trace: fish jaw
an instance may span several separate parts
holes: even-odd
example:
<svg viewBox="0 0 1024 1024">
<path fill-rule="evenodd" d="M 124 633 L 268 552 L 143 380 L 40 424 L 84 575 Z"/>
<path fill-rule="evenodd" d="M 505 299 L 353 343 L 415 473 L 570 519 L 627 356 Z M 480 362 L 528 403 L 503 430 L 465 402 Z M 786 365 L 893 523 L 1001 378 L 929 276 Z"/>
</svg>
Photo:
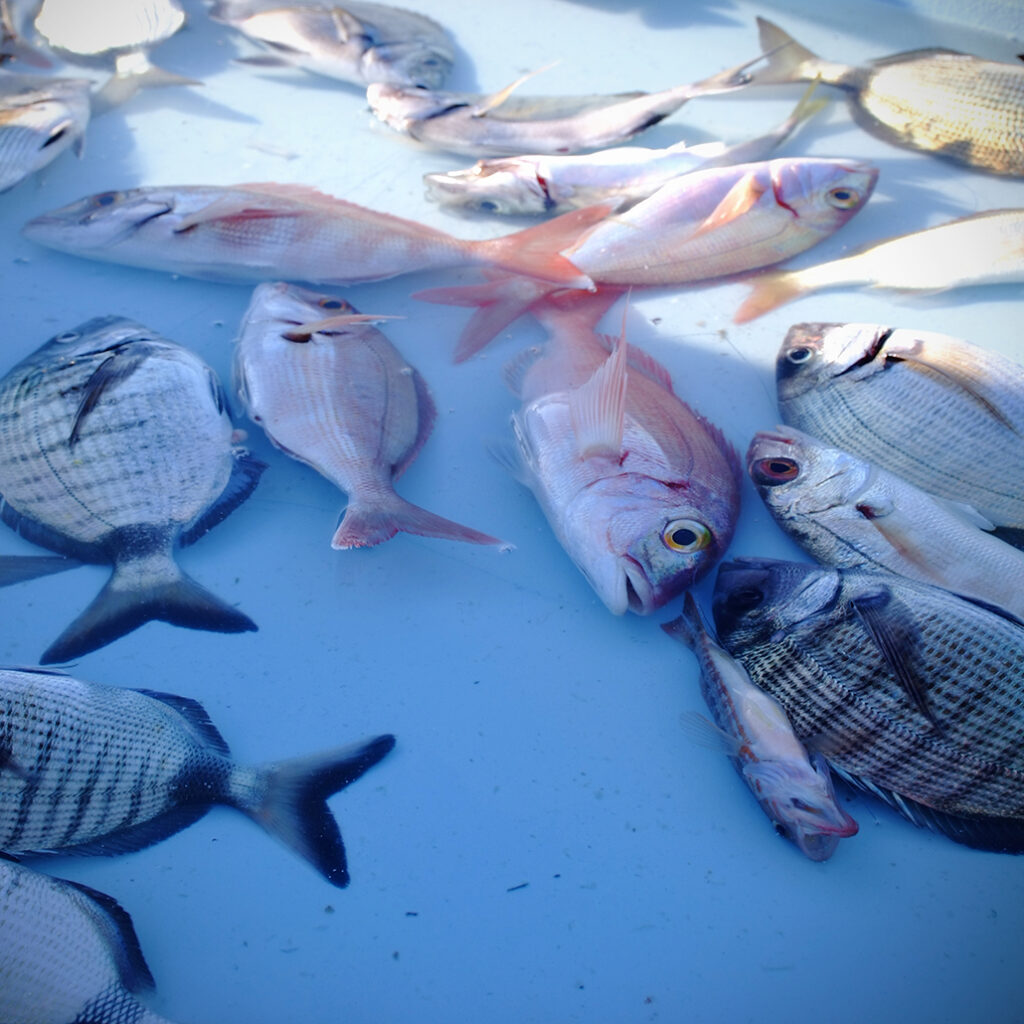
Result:
<svg viewBox="0 0 1024 1024">
<path fill-rule="evenodd" d="M 541 214 L 549 211 L 555 204 L 540 183 L 535 165 L 523 160 L 480 161 L 472 168 L 447 172 L 430 173 L 423 176 L 428 198 L 447 208 L 465 212 L 508 215 Z"/>
</svg>

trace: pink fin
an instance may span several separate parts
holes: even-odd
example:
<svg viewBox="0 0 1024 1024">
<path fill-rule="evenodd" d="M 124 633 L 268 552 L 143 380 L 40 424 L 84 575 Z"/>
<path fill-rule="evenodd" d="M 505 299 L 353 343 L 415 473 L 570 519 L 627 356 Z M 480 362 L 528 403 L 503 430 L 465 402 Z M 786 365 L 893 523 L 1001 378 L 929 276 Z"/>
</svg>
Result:
<svg viewBox="0 0 1024 1024">
<path fill-rule="evenodd" d="M 299 216 L 301 211 L 285 210 L 255 206 L 251 201 L 232 197 L 222 197 L 183 219 L 173 233 L 180 234 L 202 224 L 224 221 L 246 221 Z"/>
<path fill-rule="evenodd" d="M 627 386 L 626 354 L 627 348 L 626 341 L 620 337 L 610 355 L 584 384 L 572 391 L 569 397 L 569 409 L 576 438 L 579 457 L 583 459 L 599 456 L 617 458 L 621 455 Z"/>
<path fill-rule="evenodd" d="M 749 322 L 802 295 L 806 290 L 800 282 L 798 274 L 793 272 L 776 272 L 766 274 L 754 282 L 752 291 L 742 303 L 734 315 L 733 319 L 736 324 Z"/>
<path fill-rule="evenodd" d="M 690 237 L 696 238 L 731 223 L 750 210 L 767 190 L 765 186 L 758 181 L 755 173 L 748 173 L 738 180 L 723 198 L 712 213 L 705 219 Z"/>
<path fill-rule="evenodd" d="M 552 333 L 562 328 L 570 319 L 574 328 L 592 332 L 610 308 L 626 290 L 625 288 L 599 284 L 595 291 L 567 290 L 549 293 L 530 312 Z"/>
<path fill-rule="evenodd" d="M 477 544 L 510 547 L 506 543 L 494 537 L 444 518 L 408 502 L 395 493 L 386 503 L 362 506 L 350 504 L 330 543 L 333 549 L 344 549 L 375 546 L 389 539 L 399 532 Z"/>
</svg>

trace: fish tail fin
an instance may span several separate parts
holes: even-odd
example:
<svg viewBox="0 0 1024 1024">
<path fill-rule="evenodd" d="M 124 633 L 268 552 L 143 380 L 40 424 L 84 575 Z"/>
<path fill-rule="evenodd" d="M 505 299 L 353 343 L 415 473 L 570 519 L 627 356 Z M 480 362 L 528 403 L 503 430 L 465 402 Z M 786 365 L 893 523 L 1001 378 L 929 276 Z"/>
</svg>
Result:
<svg viewBox="0 0 1024 1024">
<path fill-rule="evenodd" d="M 757 17 L 761 45 L 766 66 L 750 74 L 750 80 L 759 84 L 777 84 L 820 79 L 829 84 L 837 84 L 849 70 L 847 66 L 835 64 L 824 60 L 802 45 L 777 25 L 765 18 Z"/>
<path fill-rule="evenodd" d="M 159 88 L 171 86 L 201 86 L 202 82 L 151 64 L 147 61 L 140 64 L 133 63 L 123 66 L 119 60 L 117 70 L 92 97 L 92 109 L 95 114 L 104 113 L 125 103 L 143 88 Z"/>
<path fill-rule="evenodd" d="M 753 282 L 752 291 L 741 304 L 734 315 L 734 322 L 738 324 L 748 322 L 793 300 L 810 290 L 797 273 L 789 272 L 776 272 L 765 274 Z"/>
<path fill-rule="evenodd" d="M 66 662 L 102 647 L 152 620 L 159 620 L 189 628 L 229 633 L 257 630 L 257 626 L 250 618 L 225 602 L 179 570 L 176 565 L 159 580 L 140 587 L 137 572 L 132 571 L 132 563 L 116 566 L 114 573 L 92 603 L 75 619 L 43 654 L 41 664 Z"/>
<path fill-rule="evenodd" d="M 507 544 L 499 539 L 442 517 L 409 502 L 393 492 L 386 500 L 376 500 L 371 503 L 352 502 L 345 511 L 331 542 L 332 549 L 345 549 L 374 546 L 389 539 L 399 532 L 463 542 L 507 548 Z"/>
<path fill-rule="evenodd" d="M 338 825 L 327 804 L 328 798 L 358 779 L 387 755 L 395 745 L 394 735 L 386 734 L 358 744 L 267 765 L 255 769 L 237 768 L 232 775 L 226 800 L 309 863 L 332 884 L 340 888 L 349 885 L 349 877 L 344 846 Z"/>
<path fill-rule="evenodd" d="M 661 628 L 670 636 L 678 640 L 692 650 L 696 647 L 698 638 L 704 629 L 702 617 L 691 592 L 687 591 L 684 598 L 683 608 L 680 616 L 673 620 L 661 624 Z"/>
</svg>

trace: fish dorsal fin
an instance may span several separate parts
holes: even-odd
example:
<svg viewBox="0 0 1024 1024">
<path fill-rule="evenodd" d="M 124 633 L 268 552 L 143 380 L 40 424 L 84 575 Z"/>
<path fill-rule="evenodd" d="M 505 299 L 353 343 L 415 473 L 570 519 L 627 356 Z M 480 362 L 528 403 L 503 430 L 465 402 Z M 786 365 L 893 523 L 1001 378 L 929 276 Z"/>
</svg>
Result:
<svg viewBox="0 0 1024 1024">
<path fill-rule="evenodd" d="M 67 443 L 72 447 L 79 441 L 82 427 L 90 413 L 97 407 L 102 396 L 113 387 L 129 378 L 158 349 L 143 342 L 128 346 L 115 352 L 102 361 L 83 386 L 83 394 L 75 415 Z"/>
<path fill-rule="evenodd" d="M 517 88 L 535 76 L 553 67 L 560 62 L 556 60 L 540 68 L 526 73 L 498 91 L 486 97 L 474 106 L 471 116 L 475 118 L 483 117 L 500 107 Z"/>
<path fill-rule="evenodd" d="M 179 536 L 179 545 L 183 547 L 190 545 L 223 520 L 248 498 L 257 485 L 263 472 L 267 468 L 266 464 L 245 449 L 237 448 L 232 451 L 234 461 L 228 482 L 216 501 L 186 530 Z"/>
<path fill-rule="evenodd" d="M 230 756 L 229 747 L 216 727 L 211 721 L 205 708 L 195 699 L 139 687 L 136 692 L 165 704 L 187 720 L 210 748 L 225 756 Z"/>
<path fill-rule="evenodd" d="M 409 367 L 416 395 L 417 411 L 417 431 L 415 440 L 401 461 L 395 464 L 393 471 L 393 479 L 398 479 L 417 457 L 431 434 L 437 417 L 436 406 L 426 381 L 415 368 Z"/>
<path fill-rule="evenodd" d="M 336 29 L 338 42 L 347 43 L 353 37 L 367 34 L 361 21 L 350 12 L 339 6 L 332 6 L 330 10 L 331 19 Z"/>
<path fill-rule="evenodd" d="M 313 334 L 330 331 L 352 325 L 372 323 L 405 318 L 400 315 L 382 315 L 359 313 L 350 313 L 329 317 L 321 320 L 298 325 L 283 333 L 281 337 L 294 342 L 308 342 Z"/>
<path fill-rule="evenodd" d="M 569 394 L 569 409 L 577 442 L 578 456 L 582 460 L 598 456 L 617 458 L 621 455 L 624 424 L 627 381 L 626 342 L 620 337 L 612 352 L 587 381 Z"/>
<path fill-rule="evenodd" d="M 542 356 L 544 350 L 539 346 L 532 346 L 521 351 L 503 367 L 503 377 L 507 387 L 517 397 L 522 398 L 524 381 L 529 371 Z"/>
<path fill-rule="evenodd" d="M 651 355 L 642 349 L 630 346 L 627 351 L 628 364 L 630 368 L 648 378 L 671 394 L 674 394 L 672 382 L 669 371 Z"/>
<path fill-rule="evenodd" d="M 734 184 L 712 212 L 697 228 L 690 237 L 696 238 L 729 224 L 747 212 L 757 203 L 767 190 L 765 186 L 759 182 L 754 172 L 748 172 Z"/>
</svg>

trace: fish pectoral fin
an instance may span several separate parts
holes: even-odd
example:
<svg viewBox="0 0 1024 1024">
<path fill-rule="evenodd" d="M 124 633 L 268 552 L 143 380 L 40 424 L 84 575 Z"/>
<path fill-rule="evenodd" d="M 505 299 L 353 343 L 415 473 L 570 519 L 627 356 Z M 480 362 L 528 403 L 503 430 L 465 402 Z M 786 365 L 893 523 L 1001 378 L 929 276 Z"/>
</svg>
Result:
<svg viewBox="0 0 1024 1024">
<path fill-rule="evenodd" d="M 226 197 L 222 197 L 182 219 L 181 223 L 174 229 L 174 234 L 182 234 L 201 225 L 218 222 L 258 220 L 299 215 L 299 211 L 284 210 L 277 208 L 253 206 L 248 200 Z"/>
<path fill-rule="evenodd" d="M 336 6 L 331 8 L 331 20 L 336 30 L 338 42 L 345 43 L 354 37 L 364 36 L 369 37 L 361 21 L 348 11 L 341 7 Z"/>
<path fill-rule="evenodd" d="M 694 744 L 723 753 L 731 757 L 737 757 L 741 745 L 738 739 L 722 729 L 703 713 L 695 710 L 680 712 L 679 721 L 680 727 Z"/>
<path fill-rule="evenodd" d="M 481 100 L 473 109 L 471 114 L 472 118 L 480 118 L 485 116 L 502 105 L 517 88 L 535 76 L 555 66 L 559 61 L 554 61 L 540 68 L 526 73 L 500 90 Z"/>
<path fill-rule="evenodd" d="M 767 191 L 766 186 L 759 182 L 756 175 L 752 172 L 745 175 L 736 182 L 714 210 L 697 228 L 689 238 L 693 239 L 727 225 L 749 211 Z"/>
<path fill-rule="evenodd" d="M 585 383 L 570 392 L 568 398 L 569 410 L 577 444 L 578 455 L 582 461 L 598 455 L 618 459 L 622 451 L 627 381 L 627 344 L 620 338 L 612 352 Z"/>
<path fill-rule="evenodd" d="M 298 342 L 308 342 L 313 334 L 327 332 L 353 325 L 372 323 L 406 318 L 401 315 L 350 313 L 326 318 L 318 321 L 300 324 L 282 334 L 283 339 Z"/>
<path fill-rule="evenodd" d="M 954 515 L 969 525 L 987 532 L 996 531 L 996 525 L 969 503 L 932 495 L 933 499 Z"/>
<path fill-rule="evenodd" d="M 91 412 L 95 409 L 103 395 L 113 387 L 127 379 L 153 354 L 153 349 L 144 342 L 114 353 L 104 359 L 88 379 L 83 387 L 82 398 L 76 411 L 67 443 L 71 448 L 79 441 L 83 425 Z"/>
</svg>

